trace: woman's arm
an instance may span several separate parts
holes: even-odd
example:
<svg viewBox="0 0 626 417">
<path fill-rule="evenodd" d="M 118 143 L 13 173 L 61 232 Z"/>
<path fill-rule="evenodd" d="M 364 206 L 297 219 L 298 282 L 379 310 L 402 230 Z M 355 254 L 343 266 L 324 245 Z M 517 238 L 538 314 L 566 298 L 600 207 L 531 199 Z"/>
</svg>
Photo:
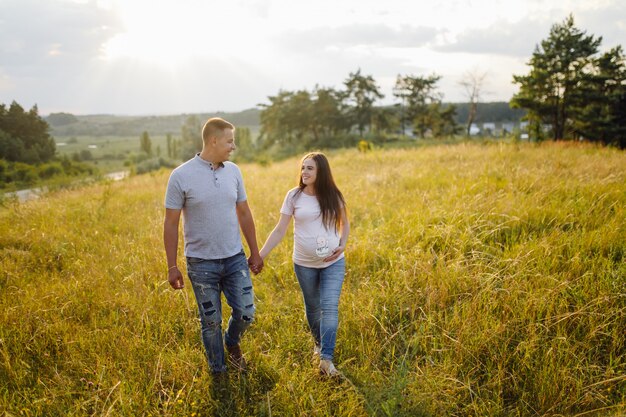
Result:
<svg viewBox="0 0 626 417">
<path fill-rule="evenodd" d="M 340 239 L 339 244 L 333 251 L 331 255 L 323 259 L 324 262 L 331 262 L 338 258 L 342 252 L 344 252 L 347 245 L 348 238 L 350 230 L 350 226 L 345 207 L 343 207 L 341 214 L 342 219 L 341 222 L 341 235 Z"/>
<path fill-rule="evenodd" d="M 279 220 L 277 224 L 264 244 L 260 252 L 261 259 L 265 259 L 273 249 L 273 248 L 279 244 L 285 235 L 290 222 L 292 217 L 293 216 L 281 213 Z"/>
<path fill-rule="evenodd" d="M 247 201 L 244 201 L 236 203 L 236 211 L 241 230 L 248 245 L 250 251 L 250 255 L 248 261 L 251 270 L 254 274 L 258 274 L 263 268 L 263 262 L 259 254 L 256 236 L 256 230 L 253 217 Z"/>
</svg>

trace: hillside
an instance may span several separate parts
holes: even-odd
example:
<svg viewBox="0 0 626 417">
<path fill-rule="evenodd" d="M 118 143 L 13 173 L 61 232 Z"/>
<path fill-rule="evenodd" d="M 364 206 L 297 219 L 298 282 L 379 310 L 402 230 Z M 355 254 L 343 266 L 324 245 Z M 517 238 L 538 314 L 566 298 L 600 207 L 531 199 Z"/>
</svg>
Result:
<svg viewBox="0 0 626 417">
<path fill-rule="evenodd" d="M 147 116 L 88 115 L 74 116 L 76 121 L 68 123 L 65 119 L 60 123 L 54 123 L 60 118 L 54 118 L 52 114 L 45 119 L 50 123 L 52 136 L 66 137 L 71 136 L 139 136 L 143 131 L 147 131 L 152 135 L 180 135 L 181 127 L 185 120 L 192 114 L 181 114 L 179 115 Z M 210 117 L 223 117 L 238 126 L 259 126 L 259 109 L 249 109 L 244 111 L 232 113 L 219 112 L 195 114 L 201 122 Z"/>
<path fill-rule="evenodd" d="M 168 288 L 162 239 L 163 199 L 168 171 L 56 193 L 34 202 L 0 207 L 0 409 L 8 415 L 49 416 L 83 415 L 236 416 L 471 416 L 622 416 L 626 410 L 626 262 L 626 155 L 618 150 L 573 143 L 511 144 L 496 143 L 428 147 L 360 153 L 353 149 L 328 155 L 338 184 L 346 197 L 352 229 L 346 253 L 347 273 L 341 297 L 336 364 L 347 380 L 323 381 L 315 372 L 300 293 L 291 265 L 291 232 L 267 260 L 265 270 L 254 278 L 257 319 L 241 343 L 251 367 L 247 374 L 214 381 L 207 371 L 191 284 L 177 292 Z M 273 165 L 241 165 L 261 243 L 274 227 L 285 192 L 294 185 L 300 162 L 294 158 Z"/>
<path fill-rule="evenodd" d="M 45 118 L 50 123 L 52 135 L 58 137 L 81 136 L 138 136 L 144 131 L 148 131 L 152 135 L 159 135 L 163 136 L 167 134 L 179 135 L 185 119 L 191 115 L 135 116 L 93 115 L 78 116 L 65 114 L 52 114 Z M 505 122 L 518 122 L 525 113 L 522 109 L 511 109 L 507 102 L 495 102 L 491 103 L 479 103 L 476 123 L 491 122 L 500 123 Z M 196 114 L 199 120 L 204 120 L 213 116 L 222 117 L 232 122 L 237 126 L 256 127 L 260 126 L 260 109 L 253 108 L 241 112 L 227 113 L 221 112 Z M 457 108 L 456 123 L 463 124 L 467 121 L 468 103 L 453 103 Z"/>
</svg>

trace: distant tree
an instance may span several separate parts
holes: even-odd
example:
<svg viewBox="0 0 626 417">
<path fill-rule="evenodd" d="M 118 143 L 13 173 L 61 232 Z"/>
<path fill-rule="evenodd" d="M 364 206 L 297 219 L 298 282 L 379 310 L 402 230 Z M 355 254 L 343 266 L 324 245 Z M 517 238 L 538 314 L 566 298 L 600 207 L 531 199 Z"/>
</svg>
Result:
<svg viewBox="0 0 626 417">
<path fill-rule="evenodd" d="M 313 122 L 312 113 L 312 98 L 311 93 L 306 90 L 300 90 L 291 95 L 288 110 L 288 116 L 286 120 L 288 130 L 292 133 L 292 138 L 298 143 L 304 143 L 311 130 Z"/>
<path fill-rule="evenodd" d="M 167 155 L 169 158 L 173 158 L 173 151 L 172 136 L 169 132 L 166 136 L 167 151 Z"/>
<path fill-rule="evenodd" d="M 147 131 L 145 131 L 141 134 L 140 139 L 140 150 L 146 153 L 147 155 L 152 156 L 152 144 L 151 140 Z"/>
<path fill-rule="evenodd" d="M 90 150 L 86 150 L 84 149 L 80 151 L 79 158 L 75 159 L 77 162 L 80 161 L 89 161 L 93 160 L 93 156 Z"/>
<path fill-rule="evenodd" d="M 350 73 L 348 77 L 344 82 L 346 89 L 345 98 L 351 107 L 351 112 L 353 116 L 354 124 L 356 124 L 360 136 L 362 136 L 366 127 L 371 127 L 372 120 L 374 112 L 374 104 L 376 100 L 384 98 L 384 95 L 379 91 L 379 87 L 377 86 L 373 77 L 361 75 L 361 70 L 359 69 L 354 73 Z"/>
<path fill-rule="evenodd" d="M 237 147 L 252 148 L 253 145 L 252 136 L 249 128 L 245 127 L 236 128 L 236 141 Z"/>
<path fill-rule="evenodd" d="M 181 141 L 180 139 L 174 139 L 172 143 L 172 158 L 175 159 L 179 159 L 180 157 Z"/>
<path fill-rule="evenodd" d="M 466 125 L 466 135 L 470 137 L 470 132 L 471 126 L 474 122 L 477 115 L 478 102 L 480 101 L 485 79 L 488 73 L 475 69 L 470 71 L 465 72 L 459 83 L 463 88 L 469 104 L 469 110 Z"/>
<path fill-rule="evenodd" d="M 587 74 L 593 71 L 593 55 L 597 53 L 601 40 L 575 27 L 573 16 L 569 15 L 562 23 L 553 25 L 547 38 L 537 45 L 529 63 L 531 70 L 528 75 L 514 75 L 514 82 L 520 85 L 520 90 L 511 100 L 511 106 L 528 109 L 527 118 L 533 131 L 539 136 L 542 124 L 550 124 L 553 140 L 566 138 L 574 133 L 572 118 L 576 108 L 585 107 L 585 95 L 578 91 Z"/>
<path fill-rule="evenodd" d="M 274 143 L 281 142 L 285 142 L 289 135 L 283 125 L 286 118 L 286 109 L 292 93 L 280 89 L 277 95 L 268 97 L 270 104 L 258 104 L 261 108 L 260 119 L 261 127 L 260 138 L 264 148 L 270 148 Z"/>
<path fill-rule="evenodd" d="M 62 113 L 51 113 L 47 118 L 46 116 L 46 121 L 51 125 L 56 127 L 59 126 L 64 126 L 69 124 L 78 123 L 79 121 L 77 117 L 70 113 L 66 113 L 60 112 Z"/>
<path fill-rule="evenodd" d="M 398 104 L 399 110 L 400 115 L 399 116 L 401 128 L 401 134 L 405 136 L 406 129 L 405 125 L 406 117 L 407 104 L 407 100 L 411 92 L 407 83 L 407 80 L 398 73 L 396 80 L 396 82 L 393 88 L 393 94 L 395 97 L 400 99 L 400 103 Z"/>
<path fill-rule="evenodd" d="M 4 131 L 0 130 L 0 160 L 5 159 L 8 161 L 23 161 L 25 152 L 24 145 L 22 141 L 18 139 L 13 137 L 8 133 Z"/>
<path fill-rule="evenodd" d="M 342 93 L 330 88 L 321 88 L 316 86 L 313 92 L 302 90 L 293 92 L 281 90 L 278 95 L 269 97 L 270 104 L 261 104 L 262 111 L 260 116 L 261 126 L 261 131 L 258 144 L 261 149 L 266 149 L 274 145 L 292 145 L 308 147 L 314 147 L 329 143 L 327 139 L 334 139 L 337 135 L 350 129 L 351 124 L 342 112 L 342 100 L 344 96 Z"/>
<path fill-rule="evenodd" d="M 237 127 L 235 133 L 235 141 L 237 149 L 236 148 L 235 156 L 236 160 L 248 161 L 253 159 L 255 154 L 255 145 L 253 142 L 251 132 L 249 128 L 245 127 Z"/>
<path fill-rule="evenodd" d="M 378 107 L 374 109 L 372 120 L 372 131 L 378 135 L 382 135 L 384 133 L 392 133 L 397 130 L 400 123 L 400 121 L 395 112 L 393 108 L 387 107 Z"/>
<path fill-rule="evenodd" d="M 572 112 L 572 129 L 580 136 L 589 140 L 615 144 L 621 148 L 626 148 L 626 61 L 620 45 L 603 54 L 594 60 L 594 71 L 586 75 L 580 85 L 576 90 L 576 94 L 581 94 L 577 101 L 582 104 L 574 108 Z"/>
<path fill-rule="evenodd" d="M 269 96 L 270 105 L 260 104 L 263 109 L 260 116 L 261 122 L 261 136 L 264 148 L 268 148 L 274 144 L 286 145 L 301 142 L 306 138 L 312 123 L 312 106 L 311 95 L 307 90 L 302 90 L 294 92 L 284 91 L 280 90 L 277 96 Z"/>
<path fill-rule="evenodd" d="M 394 91 L 396 96 L 401 97 L 406 100 L 407 107 L 406 111 L 408 119 L 413 123 L 413 130 L 423 138 L 429 130 L 435 135 L 439 135 L 445 132 L 454 132 L 455 128 L 454 116 L 456 111 L 454 107 L 446 107 L 442 106 L 442 100 L 443 96 L 437 89 L 436 83 L 442 78 L 434 74 L 428 77 L 407 75 L 408 76 L 398 77 Z"/>
<path fill-rule="evenodd" d="M 199 119 L 196 115 L 189 115 L 186 119 L 181 128 L 181 143 L 179 149 L 179 154 L 182 159 L 188 159 L 193 158 L 195 154 L 201 151 L 202 147 L 202 125 Z"/>
<path fill-rule="evenodd" d="M 457 134 L 457 126 L 455 120 L 456 107 L 450 104 L 444 105 L 440 102 L 434 102 L 429 105 L 430 124 L 430 128 L 434 137 L 442 137 Z"/>
<path fill-rule="evenodd" d="M 311 129 L 315 142 L 321 139 L 339 135 L 342 132 L 349 130 L 350 126 L 346 119 L 342 114 L 342 92 L 333 89 L 316 86 L 312 95 L 312 114 Z"/>
<path fill-rule="evenodd" d="M 4 104 L 0 104 L 0 148 L 0 158 L 6 159 L 10 161 L 15 161 L 29 163 L 31 164 L 49 161 L 55 155 L 56 149 L 55 142 L 49 134 L 49 125 L 38 114 L 38 110 L 36 105 L 32 107 L 30 111 L 26 112 L 19 104 L 13 101 L 8 110 Z"/>
</svg>

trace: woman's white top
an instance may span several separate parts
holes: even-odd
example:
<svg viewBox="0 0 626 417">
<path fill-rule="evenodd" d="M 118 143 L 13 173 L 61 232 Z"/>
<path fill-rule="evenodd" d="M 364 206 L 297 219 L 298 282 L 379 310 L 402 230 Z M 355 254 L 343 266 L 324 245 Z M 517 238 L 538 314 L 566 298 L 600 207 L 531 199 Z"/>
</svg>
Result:
<svg viewBox="0 0 626 417">
<path fill-rule="evenodd" d="M 294 241 L 293 260 L 295 264 L 306 267 L 315 268 L 325 268 L 344 257 L 344 252 L 335 260 L 331 262 L 324 262 L 323 259 L 330 255 L 339 244 L 340 240 L 339 231 L 332 227 L 329 231 L 323 224 L 320 206 L 316 196 L 307 195 L 303 192 L 295 193 L 300 189 L 294 188 L 287 193 L 280 211 L 282 214 L 291 215 L 294 219 Z"/>
</svg>

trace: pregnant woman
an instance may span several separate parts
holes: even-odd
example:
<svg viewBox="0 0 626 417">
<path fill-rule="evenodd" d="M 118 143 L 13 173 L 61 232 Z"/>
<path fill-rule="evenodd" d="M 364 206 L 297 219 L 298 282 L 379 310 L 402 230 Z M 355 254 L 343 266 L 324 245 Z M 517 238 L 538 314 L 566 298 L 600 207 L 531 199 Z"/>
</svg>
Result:
<svg viewBox="0 0 626 417">
<path fill-rule="evenodd" d="M 345 262 L 344 253 L 349 233 L 349 225 L 344 198 L 333 179 L 328 160 L 324 154 L 317 152 L 306 154 L 302 160 L 298 186 L 287 193 L 280 211 L 280 219 L 259 253 L 264 260 L 274 247 L 282 240 L 293 216 L 294 222 L 294 244 L 293 259 L 295 273 L 302 291 L 307 321 L 315 343 L 314 354 L 320 354 L 320 371 L 323 376 L 339 376 L 340 372 L 335 368 L 333 361 L 338 323 L 338 307 L 341 289 L 345 274 Z"/>
</svg>

